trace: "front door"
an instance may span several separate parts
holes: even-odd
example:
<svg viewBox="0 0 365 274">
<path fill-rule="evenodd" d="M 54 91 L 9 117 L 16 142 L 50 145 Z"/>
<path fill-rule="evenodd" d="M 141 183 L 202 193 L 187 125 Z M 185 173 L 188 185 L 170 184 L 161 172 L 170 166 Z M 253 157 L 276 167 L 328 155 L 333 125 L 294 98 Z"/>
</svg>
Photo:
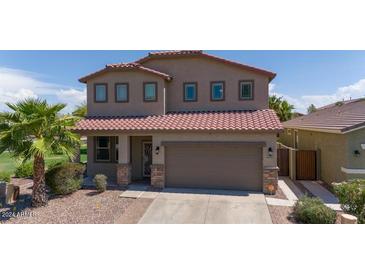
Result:
<svg viewBox="0 0 365 274">
<path fill-rule="evenodd" d="M 151 173 L 152 155 L 152 142 L 148 141 L 144 141 L 143 143 L 142 141 L 142 154 L 143 152 L 142 159 L 143 177 L 151 177 Z"/>
</svg>

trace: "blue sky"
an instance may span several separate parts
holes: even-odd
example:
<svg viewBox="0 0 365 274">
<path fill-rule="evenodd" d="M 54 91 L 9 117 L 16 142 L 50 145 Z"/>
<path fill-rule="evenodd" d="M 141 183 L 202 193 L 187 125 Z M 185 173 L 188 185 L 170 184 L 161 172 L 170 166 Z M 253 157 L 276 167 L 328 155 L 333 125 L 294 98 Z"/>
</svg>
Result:
<svg viewBox="0 0 365 274">
<path fill-rule="evenodd" d="M 343 99 L 365 97 L 365 51 L 207 51 L 208 53 L 222 57 L 276 72 L 277 76 L 270 85 L 270 92 L 282 96 L 295 105 L 296 109 L 301 112 L 305 112 L 307 106 L 311 103 L 320 106 Z M 67 111 L 71 111 L 75 105 L 80 104 L 85 98 L 85 85 L 78 82 L 80 77 L 103 67 L 108 63 L 127 62 L 133 61 L 146 55 L 150 51 L 0 51 L 0 111 L 5 109 L 4 102 L 13 102 L 26 96 L 45 98 L 51 102 L 63 102 L 68 104 Z"/>
</svg>

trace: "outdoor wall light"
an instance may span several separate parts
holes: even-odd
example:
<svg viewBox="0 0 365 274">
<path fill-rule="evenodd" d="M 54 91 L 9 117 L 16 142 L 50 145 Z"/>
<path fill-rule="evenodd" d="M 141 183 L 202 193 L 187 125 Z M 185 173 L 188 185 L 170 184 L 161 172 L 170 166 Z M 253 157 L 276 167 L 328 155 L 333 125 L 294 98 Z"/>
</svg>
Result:
<svg viewBox="0 0 365 274">
<path fill-rule="evenodd" d="M 360 155 L 360 151 L 359 150 L 355 150 L 354 152 L 354 156 L 357 157 L 361 156 Z"/>
<path fill-rule="evenodd" d="M 271 157 L 273 155 L 273 151 L 271 147 L 269 147 L 268 150 L 268 155 Z"/>
<path fill-rule="evenodd" d="M 155 154 L 158 155 L 160 151 L 160 147 L 158 146 L 156 146 L 155 150 Z"/>
</svg>

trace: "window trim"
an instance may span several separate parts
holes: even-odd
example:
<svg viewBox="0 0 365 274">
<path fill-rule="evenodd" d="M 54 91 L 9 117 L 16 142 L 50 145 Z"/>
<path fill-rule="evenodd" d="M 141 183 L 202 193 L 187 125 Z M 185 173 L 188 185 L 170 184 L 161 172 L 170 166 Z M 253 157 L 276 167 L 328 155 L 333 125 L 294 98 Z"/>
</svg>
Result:
<svg viewBox="0 0 365 274">
<path fill-rule="evenodd" d="M 183 85 L 183 101 L 186 102 L 197 102 L 198 100 L 198 82 L 184 82 Z M 187 100 L 185 94 L 186 96 L 185 92 L 187 84 L 188 85 L 195 85 L 195 99 L 191 100 Z"/>
<path fill-rule="evenodd" d="M 225 92 L 226 94 L 225 85 L 225 81 L 211 81 L 210 84 L 210 101 L 214 102 L 218 102 L 225 101 Z M 213 91 L 212 89 L 214 84 L 222 84 L 223 86 L 223 95 L 222 99 L 214 99 L 213 96 Z"/>
<path fill-rule="evenodd" d="M 114 88 L 115 98 L 115 102 L 118 103 L 128 103 L 129 101 L 129 83 L 127 82 L 117 82 L 119 83 L 115 83 Z M 119 85 L 126 85 L 127 89 L 127 99 L 124 101 L 118 100 L 117 87 Z"/>
<path fill-rule="evenodd" d="M 153 102 L 157 102 L 158 100 L 158 83 L 156 82 L 143 82 L 143 102 L 148 103 Z M 149 84 L 154 84 L 155 86 L 155 95 L 156 95 L 154 100 L 146 100 L 145 91 L 146 93 L 145 86 Z"/>
<path fill-rule="evenodd" d="M 108 84 L 106 83 L 94 83 L 94 103 L 107 103 L 108 101 Z M 106 94 L 105 101 L 97 101 L 96 98 L 96 86 L 99 86 L 97 85 L 101 85 L 105 86 Z"/>
<path fill-rule="evenodd" d="M 254 100 L 255 89 L 254 80 L 240 80 L 238 84 L 238 96 L 240 101 L 250 101 Z M 252 97 L 248 99 L 242 98 L 241 93 L 241 84 L 243 83 L 250 83 L 252 88 Z"/>
<path fill-rule="evenodd" d="M 111 136 L 95 136 L 94 141 L 94 162 L 99 163 L 107 163 L 112 162 L 111 152 L 112 148 L 111 140 Z M 109 151 L 109 159 L 107 160 L 102 160 L 97 158 L 97 150 L 99 149 L 108 149 Z M 98 148 L 98 138 L 100 138 L 101 137 L 107 137 L 109 140 L 108 144 L 109 144 L 108 148 Z"/>
</svg>

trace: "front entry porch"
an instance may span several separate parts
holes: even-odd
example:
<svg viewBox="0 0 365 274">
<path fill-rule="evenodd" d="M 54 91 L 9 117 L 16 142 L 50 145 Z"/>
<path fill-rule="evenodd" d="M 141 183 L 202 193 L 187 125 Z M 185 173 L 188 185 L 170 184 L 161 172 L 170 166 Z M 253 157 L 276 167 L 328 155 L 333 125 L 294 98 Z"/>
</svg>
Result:
<svg viewBox="0 0 365 274">
<path fill-rule="evenodd" d="M 119 159 L 117 166 L 117 184 L 127 185 L 132 183 L 136 183 L 151 184 L 151 168 L 153 155 L 153 151 L 152 136 L 119 136 L 119 142 L 120 146 L 119 155 Z"/>
</svg>

